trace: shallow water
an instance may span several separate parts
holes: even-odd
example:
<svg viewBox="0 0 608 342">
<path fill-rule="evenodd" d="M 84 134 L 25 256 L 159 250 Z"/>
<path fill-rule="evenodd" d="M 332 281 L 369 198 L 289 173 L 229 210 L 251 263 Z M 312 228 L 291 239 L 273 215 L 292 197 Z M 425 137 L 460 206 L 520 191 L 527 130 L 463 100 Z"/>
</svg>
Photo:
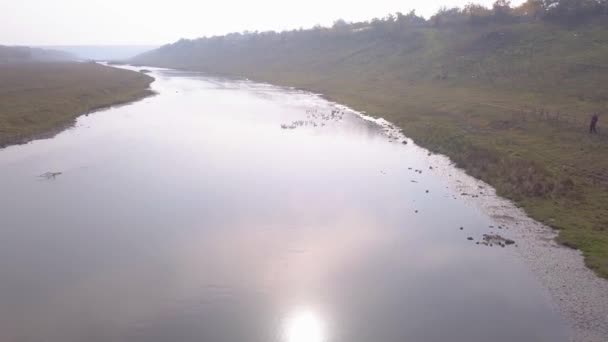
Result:
<svg viewBox="0 0 608 342">
<path fill-rule="evenodd" d="M 568 332 L 545 291 L 516 252 L 516 247 L 488 247 L 475 244 L 494 222 L 471 205 L 450 186 L 451 167 L 436 166 L 425 151 L 413 145 L 389 140 L 381 127 L 343 108 L 332 116 L 337 106 L 314 95 L 255 83 L 206 78 L 193 73 L 154 70 L 156 97 L 81 117 L 75 127 L 53 138 L 0 150 L 0 341 L 261 341 L 301 342 L 440 341 L 568 341 Z M 63 172 L 54 178 L 38 177 L 47 172 Z"/>
</svg>

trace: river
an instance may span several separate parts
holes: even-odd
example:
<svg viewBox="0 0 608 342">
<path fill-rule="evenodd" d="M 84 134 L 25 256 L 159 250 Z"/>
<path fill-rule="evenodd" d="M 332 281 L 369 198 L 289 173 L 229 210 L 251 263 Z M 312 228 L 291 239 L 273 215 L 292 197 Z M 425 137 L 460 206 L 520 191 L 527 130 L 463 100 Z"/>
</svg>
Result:
<svg viewBox="0 0 608 342">
<path fill-rule="evenodd" d="M 54 137 L 0 150 L 0 341 L 80 341 L 339 342 L 442 341 L 458 342 L 567 341 L 570 334 L 545 288 L 517 252 L 517 245 L 484 245 L 483 234 L 509 234 L 509 227 L 501 227 L 454 187 L 456 170 L 400 136 L 352 111 L 305 92 L 250 82 L 210 78 L 194 73 L 153 69 L 155 96 L 127 105 L 108 109 L 80 117 L 74 127 Z M 47 172 L 61 172 L 54 176 L 40 177 Z M 481 187 L 475 197 L 486 195 Z"/>
</svg>

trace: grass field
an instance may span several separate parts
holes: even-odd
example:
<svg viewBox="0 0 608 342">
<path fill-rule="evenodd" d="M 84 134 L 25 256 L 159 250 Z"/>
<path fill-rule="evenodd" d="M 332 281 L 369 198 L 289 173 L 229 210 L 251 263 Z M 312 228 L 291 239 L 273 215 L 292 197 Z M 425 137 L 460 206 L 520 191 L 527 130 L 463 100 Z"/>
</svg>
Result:
<svg viewBox="0 0 608 342">
<path fill-rule="evenodd" d="M 150 94 L 149 85 L 153 81 L 151 77 L 135 72 L 108 67 L 92 63 L 13 63 L 9 64 L 0 64 L 0 147 L 16 143 L 25 142 L 35 137 L 55 132 L 72 124 L 79 115 L 97 109 L 138 99 Z"/>
<path fill-rule="evenodd" d="M 386 118 L 399 126 L 420 145 L 447 155 L 470 174 L 492 184 L 501 195 L 511 199 L 526 210 L 532 217 L 560 230 L 559 242 L 582 250 L 587 264 L 601 276 L 608 278 L 608 63 L 608 26 L 595 23 L 572 28 L 565 28 L 542 22 L 521 23 L 450 27 L 415 27 L 386 33 L 371 29 L 346 32 L 333 29 L 320 29 L 288 34 L 263 34 L 188 41 L 184 40 L 139 57 L 134 61 L 144 64 L 204 71 L 212 74 L 248 78 L 307 89 L 324 94 L 331 99 L 372 115 Z M 587 132 L 591 111 L 607 112 L 600 117 L 600 134 L 591 136 Z"/>
</svg>

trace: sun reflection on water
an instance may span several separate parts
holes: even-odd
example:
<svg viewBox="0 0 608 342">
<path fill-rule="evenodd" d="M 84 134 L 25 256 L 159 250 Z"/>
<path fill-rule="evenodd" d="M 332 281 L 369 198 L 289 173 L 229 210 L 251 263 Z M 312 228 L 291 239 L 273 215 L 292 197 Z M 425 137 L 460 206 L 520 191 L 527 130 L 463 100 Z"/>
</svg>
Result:
<svg viewBox="0 0 608 342">
<path fill-rule="evenodd" d="M 284 329 L 284 334 L 285 342 L 325 342 L 327 338 L 324 321 L 313 311 L 307 310 L 303 310 L 295 313 L 286 319 Z"/>
</svg>

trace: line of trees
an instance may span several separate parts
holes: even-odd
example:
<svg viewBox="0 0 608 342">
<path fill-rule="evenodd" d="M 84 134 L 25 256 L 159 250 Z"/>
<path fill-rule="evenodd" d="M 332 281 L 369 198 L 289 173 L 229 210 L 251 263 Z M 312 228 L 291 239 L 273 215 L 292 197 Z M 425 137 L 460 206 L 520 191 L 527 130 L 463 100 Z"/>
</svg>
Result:
<svg viewBox="0 0 608 342">
<path fill-rule="evenodd" d="M 341 19 L 334 22 L 333 27 L 323 27 L 318 25 L 308 30 L 303 29 L 279 32 L 270 31 L 264 32 L 252 31 L 246 31 L 242 33 L 233 33 L 223 36 L 200 38 L 192 41 L 184 39 L 172 44 L 173 48 L 190 46 L 191 44 L 200 46 L 228 41 L 270 41 L 277 40 L 286 41 L 290 39 L 314 39 L 322 37 L 332 37 L 338 35 L 350 35 L 356 32 L 367 31 L 369 35 L 385 37 L 402 33 L 413 27 L 445 27 L 486 25 L 496 23 L 511 23 L 537 21 L 546 21 L 566 25 L 575 25 L 595 21 L 608 22 L 608 0 L 529 0 L 518 6 L 512 6 L 510 0 L 496 0 L 492 6 L 488 7 L 471 2 L 462 8 L 442 8 L 434 15 L 428 19 L 418 15 L 414 11 L 404 14 L 399 12 L 380 18 L 375 18 L 369 21 L 351 23 Z"/>
<path fill-rule="evenodd" d="M 462 8 L 443 8 L 427 20 L 423 17 L 419 16 L 413 10 L 407 14 L 400 13 L 390 14 L 383 18 L 375 18 L 368 22 L 348 23 L 343 20 L 337 20 L 331 28 L 336 31 L 343 31 L 363 29 L 379 29 L 386 32 L 405 27 L 418 26 L 432 26 L 436 27 L 462 25 L 480 25 L 496 23 L 511 23 L 542 20 L 565 25 L 574 25 L 594 21 L 608 21 L 608 0 L 529 0 L 518 6 L 512 6 L 511 0 L 496 0 L 490 8 L 476 3 L 470 3 Z"/>
<path fill-rule="evenodd" d="M 608 15 L 608 0 L 528 0 L 524 3 L 518 6 L 512 7 L 510 0 L 497 0 L 490 8 L 477 4 L 471 3 L 462 8 L 442 9 L 430 19 L 431 23 L 435 25 L 453 24 L 467 22 L 478 24 L 497 22 L 512 22 L 530 20 L 543 20 L 566 24 L 580 24 L 596 18 L 606 18 Z"/>
<path fill-rule="evenodd" d="M 428 20 L 418 15 L 413 11 L 405 15 L 401 13 L 391 14 L 383 18 L 376 18 L 369 22 L 371 27 L 378 27 L 394 25 L 402 26 L 423 25 L 441 26 L 463 24 L 484 24 L 506 22 L 519 22 L 535 20 L 543 20 L 568 25 L 585 23 L 595 19 L 608 19 L 608 0 L 529 0 L 518 6 L 512 6 L 510 0 L 496 0 L 491 7 L 474 3 L 470 3 L 462 8 L 442 8 Z M 340 19 L 334 25 L 334 29 L 345 29 L 349 24 Z"/>
<path fill-rule="evenodd" d="M 382 18 L 375 18 L 367 22 L 348 23 L 341 19 L 336 21 L 331 29 L 335 31 L 347 32 L 352 30 L 377 29 L 384 32 L 397 31 L 402 28 L 416 26 L 432 26 L 436 27 L 460 25 L 479 25 L 497 23 L 511 23 L 542 20 L 565 25 L 574 25 L 594 21 L 608 21 L 608 0 L 529 0 L 518 6 L 512 6 L 511 0 L 496 0 L 490 8 L 476 3 L 470 3 L 462 8 L 443 8 L 427 20 L 423 17 L 417 15 L 414 10 L 406 14 L 398 12 Z M 318 25 L 315 30 L 323 30 Z"/>
</svg>

